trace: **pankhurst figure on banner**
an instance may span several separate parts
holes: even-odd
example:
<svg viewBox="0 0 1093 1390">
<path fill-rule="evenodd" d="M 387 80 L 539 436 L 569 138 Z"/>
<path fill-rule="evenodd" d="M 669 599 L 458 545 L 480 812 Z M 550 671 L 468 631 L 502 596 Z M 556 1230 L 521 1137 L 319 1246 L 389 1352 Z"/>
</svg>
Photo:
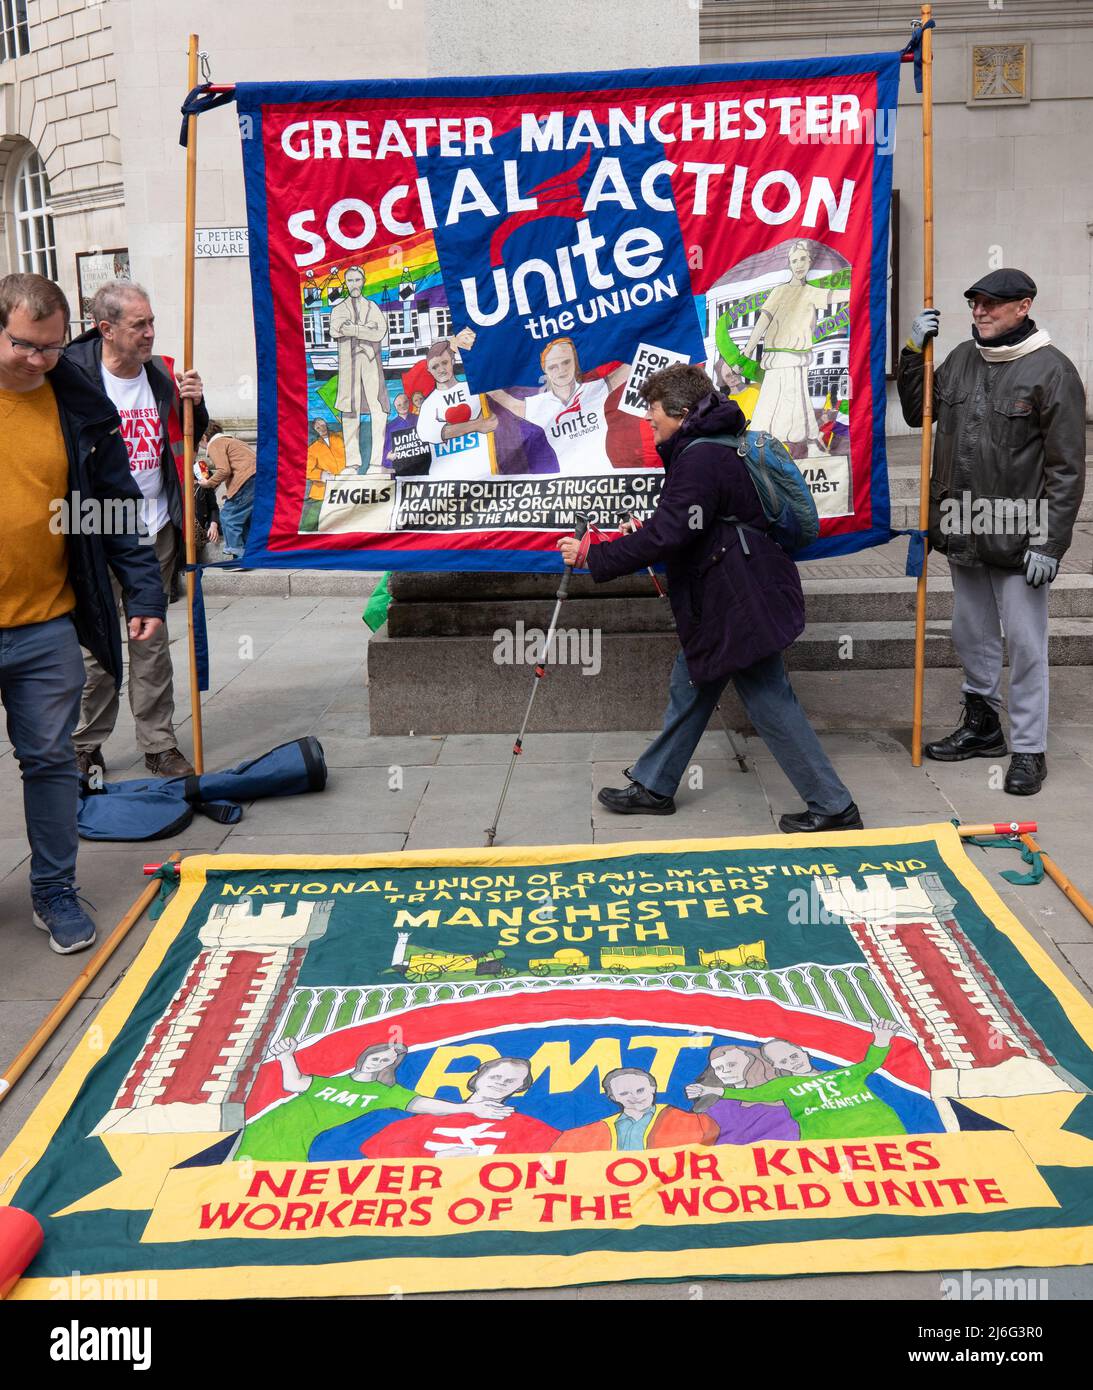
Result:
<svg viewBox="0 0 1093 1390">
<path fill-rule="evenodd" d="M 785 444 L 791 455 L 800 459 L 818 447 L 819 433 L 816 411 L 811 400 L 808 377 L 817 318 L 825 312 L 831 299 L 829 290 L 806 283 L 813 255 L 806 241 L 796 241 L 789 251 L 790 280 L 773 288 L 764 303 L 744 353 L 749 359 L 758 357 L 757 348 L 762 343 L 764 377 L 751 421 L 751 429 L 766 431 Z"/>
</svg>

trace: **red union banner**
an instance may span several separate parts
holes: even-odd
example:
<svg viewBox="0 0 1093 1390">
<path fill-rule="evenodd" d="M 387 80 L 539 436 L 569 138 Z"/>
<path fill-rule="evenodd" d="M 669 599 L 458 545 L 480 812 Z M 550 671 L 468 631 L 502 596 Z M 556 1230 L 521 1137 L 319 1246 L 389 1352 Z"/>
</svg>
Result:
<svg viewBox="0 0 1093 1390">
<path fill-rule="evenodd" d="M 752 425 L 782 441 L 811 485 L 823 526 L 808 555 L 844 553 L 891 538 L 884 440 L 888 226 L 899 53 L 760 64 L 508 78 L 391 82 L 242 84 L 236 90 L 243 134 L 259 369 L 259 483 L 247 561 L 262 564 L 426 569 L 547 570 L 560 567 L 554 543 L 583 511 L 602 527 L 654 508 L 664 476 L 638 390 L 648 375 L 671 362 L 701 363 Z"/>
</svg>

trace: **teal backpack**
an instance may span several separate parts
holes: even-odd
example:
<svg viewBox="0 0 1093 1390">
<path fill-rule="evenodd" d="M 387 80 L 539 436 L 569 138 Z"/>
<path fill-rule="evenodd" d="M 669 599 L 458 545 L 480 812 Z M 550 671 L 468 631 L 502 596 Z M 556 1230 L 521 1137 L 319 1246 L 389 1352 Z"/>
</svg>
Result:
<svg viewBox="0 0 1093 1390">
<path fill-rule="evenodd" d="M 768 526 L 768 534 L 789 553 L 800 551 L 819 537 L 819 517 L 811 491 L 800 470 L 781 442 L 765 432 L 748 430 L 743 436 L 727 435 L 708 436 L 690 441 L 680 455 L 698 444 L 710 442 L 733 448 L 746 465 L 759 498 Z M 742 526 L 735 516 L 719 519 Z"/>
</svg>

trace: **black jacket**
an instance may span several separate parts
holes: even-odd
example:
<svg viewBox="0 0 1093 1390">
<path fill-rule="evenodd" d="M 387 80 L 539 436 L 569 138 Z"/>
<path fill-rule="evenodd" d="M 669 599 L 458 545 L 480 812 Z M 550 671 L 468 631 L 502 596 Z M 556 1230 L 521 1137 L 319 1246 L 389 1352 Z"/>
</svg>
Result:
<svg viewBox="0 0 1093 1390">
<path fill-rule="evenodd" d="M 181 407 L 174 378 L 161 357 L 153 357 L 145 368 L 161 416 L 161 468 L 165 496 L 172 524 L 181 532 L 183 525 L 183 505 L 179 482 L 181 459 L 176 463 L 171 445 L 168 418 L 172 409 L 178 411 L 180 438 L 181 434 Z M 92 328 L 73 341 L 66 350 L 65 358 L 82 369 L 97 388 L 102 390 L 102 339 L 98 328 Z M 210 418 L 203 400 L 194 403 L 194 435 L 195 445 L 204 433 Z"/>
<path fill-rule="evenodd" d="M 1041 504 L 1046 514 L 1046 536 L 1037 536 L 1031 548 L 1061 560 L 1069 547 L 1085 484 L 1085 392 L 1077 369 L 1054 345 L 1047 345 L 1009 362 L 987 363 L 971 339 L 958 345 L 934 371 L 934 416 L 938 424 L 934 442 L 929 508 L 929 543 L 956 563 L 1019 570 L 1031 541 L 1028 529 L 1015 526 L 979 526 L 971 510 L 978 501 L 1025 503 L 1024 515 L 1036 515 Z M 898 363 L 897 384 L 905 421 L 915 428 L 923 423 L 923 354 L 904 348 Z M 943 515 L 955 510 L 961 522 L 942 526 Z M 971 525 L 964 525 L 962 506 L 966 499 Z"/>
<path fill-rule="evenodd" d="M 736 403 L 711 392 L 687 417 L 680 429 L 657 449 L 665 468 L 665 480 L 654 515 L 637 533 L 591 547 L 587 561 L 593 580 L 598 583 L 663 562 L 669 583 L 669 598 L 692 682 L 700 684 L 746 668 L 792 644 L 804 628 L 804 603 L 800 578 L 792 558 L 765 531 L 767 525 L 756 489 L 746 466 L 733 449 L 716 443 L 687 446 L 710 435 L 743 434 L 746 422 Z M 719 518 L 733 516 L 749 527 L 744 546 L 739 530 Z"/>
<path fill-rule="evenodd" d="M 153 548 L 136 533 L 82 535 L 77 525 L 70 525 L 67 540 L 69 576 L 76 600 L 73 617 L 80 642 L 120 684 L 122 669 L 121 637 L 109 571 L 113 571 L 122 587 L 127 616 L 165 617 L 166 606 L 159 566 Z M 81 370 L 63 358 L 46 376 L 55 396 L 68 460 L 69 518 L 79 520 L 82 500 L 93 498 L 103 502 L 142 497 L 129 469 L 128 452 L 121 436 L 119 416 L 103 390 L 94 388 Z"/>
</svg>

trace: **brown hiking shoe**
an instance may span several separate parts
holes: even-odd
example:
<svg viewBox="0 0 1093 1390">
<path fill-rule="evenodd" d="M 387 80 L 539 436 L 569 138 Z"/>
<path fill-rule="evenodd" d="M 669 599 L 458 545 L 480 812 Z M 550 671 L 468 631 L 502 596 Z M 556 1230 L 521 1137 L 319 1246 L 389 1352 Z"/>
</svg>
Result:
<svg viewBox="0 0 1093 1390">
<path fill-rule="evenodd" d="M 105 774 L 106 766 L 102 754 L 101 745 L 90 748 L 76 750 L 76 762 L 78 773 L 81 778 L 90 778 L 93 771 L 97 769 L 101 774 Z"/>
<path fill-rule="evenodd" d="M 146 768 L 155 775 L 167 778 L 190 776 L 196 772 L 177 747 L 158 753 L 145 755 Z"/>
</svg>

